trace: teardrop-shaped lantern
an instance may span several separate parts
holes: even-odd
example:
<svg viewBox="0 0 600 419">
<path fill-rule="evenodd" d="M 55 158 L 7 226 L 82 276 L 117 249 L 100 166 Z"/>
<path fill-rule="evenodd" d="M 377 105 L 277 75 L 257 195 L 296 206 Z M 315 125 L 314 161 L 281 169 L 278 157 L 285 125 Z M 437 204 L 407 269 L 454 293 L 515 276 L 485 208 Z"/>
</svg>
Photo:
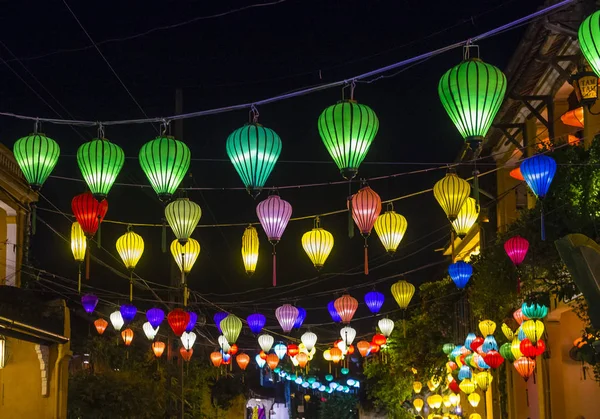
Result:
<svg viewBox="0 0 600 419">
<path fill-rule="evenodd" d="M 479 215 L 479 209 L 477 208 L 476 199 L 468 197 L 465 201 L 457 215 L 457 218 L 451 223 L 456 233 L 459 237 L 464 238 L 470 230 L 472 226 L 476 223 Z"/>
<path fill-rule="evenodd" d="M 214 322 L 216 327 L 220 334 L 222 334 L 222 331 L 220 327 L 220 322 L 229 314 L 226 312 L 217 312 L 213 317 Z"/>
<path fill-rule="evenodd" d="M 276 368 L 279 363 L 279 357 L 275 354 L 268 354 L 267 357 L 266 362 L 270 369 L 273 370 Z"/>
<path fill-rule="evenodd" d="M 170 312 L 167 317 L 168 322 L 175 335 L 179 337 L 183 334 L 189 322 L 189 313 L 179 308 L 176 308 Z"/>
<path fill-rule="evenodd" d="M 170 248 L 172 255 L 177 265 L 182 272 L 186 274 L 190 272 L 200 253 L 201 249 L 199 242 L 192 238 L 189 238 L 183 246 L 177 239 L 172 242 Z"/>
<path fill-rule="evenodd" d="M 556 164 L 555 160 L 548 156 L 542 154 L 538 154 L 523 160 L 520 166 L 521 172 L 527 184 L 533 193 L 539 198 L 545 197 L 548 191 L 556 172 Z"/>
<path fill-rule="evenodd" d="M 241 370 L 246 370 L 247 367 L 250 361 L 250 357 L 246 354 L 245 353 L 241 353 L 236 356 L 236 361 Z"/>
<path fill-rule="evenodd" d="M 130 346 L 133 340 L 134 334 L 133 330 L 129 328 L 128 328 L 121 332 L 121 334 L 122 338 L 126 346 Z"/>
<path fill-rule="evenodd" d="M 180 198 L 168 204 L 165 208 L 165 217 L 175 236 L 182 246 L 186 243 L 197 226 L 202 214 L 202 211 L 199 205 L 186 198 Z"/>
<path fill-rule="evenodd" d="M 43 134 L 33 133 L 16 141 L 13 147 L 14 156 L 25 178 L 33 190 L 39 190 L 47 179 L 57 163 L 60 155 L 60 147 L 55 141 Z"/>
<path fill-rule="evenodd" d="M 534 373 L 536 364 L 536 360 L 526 357 L 522 356 L 514 361 L 513 365 L 517 371 L 522 377 L 526 382 L 530 376 Z"/>
<path fill-rule="evenodd" d="M 390 209 L 383 214 L 379 215 L 376 220 L 374 226 L 376 232 L 386 251 L 390 254 L 394 254 L 405 234 L 407 227 L 407 221 L 405 217 L 395 212 L 392 208 L 390 203 Z"/>
<path fill-rule="evenodd" d="M 124 324 L 124 321 L 122 316 L 120 310 L 117 310 L 110 314 L 110 320 L 113 327 L 116 331 L 120 331 Z"/>
<path fill-rule="evenodd" d="M 311 231 L 304 233 L 301 240 L 303 249 L 307 254 L 315 267 L 318 271 L 322 268 L 332 249 L 334 244 L 334 239 L 332 234 L 320 227 L 320 221 L 318 216 L 315 220 L 315 226 Z"/>
<path fill-rule="evenodd" d="M 227 154 L 237 172 L 248 191 L 255 198 L 264 186 L 276 163 L 280 154 L 282 145 L 280 137 L 272 130 L 257 123 L 250 123 L 232 132 L 227 139 L 226 146 Z"/>
<path fill-rule="evenodd" d="M 195 342 L 197 337 L 195 333 L 193 332 L 184 332 L 181 337 L 180 339 L 184 348 L 189 351 L 193 346 Z"/>
<path fill-rule="evenodd" d="M 529 247 L 529 243 L 526 239 L 521 237 L 517 235 L 507 240 L 504 244 L 504 248 L 507 254 L 515 266 L 519 266 L 524 260 L 526 256 Z"/>
<path fill-rule="evenodd" d="M 350 323 L 358 307 L 358 301 L 353 297 L 348 294 L 345 294 L 338 298 L 334 302 L 334 306 L 342 322 L 346 324 Z"/>
<path fill-rule="evenodd" d="M 96 138 L 89 142 L 82 144 L 77 151 L 77 162 L 83 177 L 95 198 L 99 200 L 105 199 L 123 166 L 125 157 L 122 148 L 104 138 L 100 139 Z"/>
<path fill-rule="evenodd" d="M 465 287 L 472 275 L 473 269 L 471 265 L 463 261 L 459 261 L 449 265 L 448 272 L 451 278 L 454 282 L 457 288 L 461 289 Z"/>
<path fill-rule="evenodd" d="M 340 331 L 340 336 L 342 340 L 346 347 L 350 346 L 353 342 L 356 336 L 356 330 L 349 326 L 345 326 L 347 327 L 343 327 Z"/>
<path fill-rule="evenodd" d="M 267 353 L 271 350 L 272 346 L 273 346 L 274 340 L 273 336 L 267 334 L 263 334 L 258 337 L 258 341 L 259 345 L 264 352 Z"/>
<path fill-rule="evenodd" d="M 73 222 L 71 230 L 71 248 L 75 261 L 80 262 L 84 261 L 87 245 L 85 234 L 82 229 L 78 222 Z"/>
<path fill-rule="evenodd" d="M 244 264 L 245 270 L 248 275 L 252 275 L 255 271 L 258 259 L 259 249 L 259 241 L 258 234 L 256 228 L 250 225 L 245 230 L 242 237 L 242 248 L 241 246 L 242 259 Z"/>
<path fill-rule="evenodd" d="M 194 351 L 193 350 L 193 349 L 186 350 L 184 347 L 180 347 L 179 351 L 181 356 L 184 361 L 188 362 L 190 361 Z"/>
<path fill-rule="evenodd" d="M 164 319 L 165 318 L 165 314 L 163 310 L 158 308 L 150 308 L 146 313 L 146 317 L 148 321 L 152 326 L 154 328 L 158 328 Z"/>
<path fill-rule="evenodd" d="M 301 337 L 301 341 L 309 352 L 313 349 L 317 341 L 317 335 L 312 332 L 308 331 L 310 332 L 305 332 Z"/>
<path fill-rule="evenodd" d="M 318 120 L 319 133 L 325 146 L 344 178 L 351 179 L 355 177 L 362 162 L 366 156 L 379 128 L 379 122 L 375 113 L 370 107 L 360 104 L 353 100 L 340 102 L 325 109 L 321 114 Z"/>
<path fill-rule="evenodd" d="M 297 307 L 298 311 L 298 315 L 294 324 L 294 328 L 298 329 L 301 328 L 301 327 L 303 323 L 306 318 L 307 313 L 306 309 L 305 309 L 301 307 Z"/>
<path fill-rule="evenodd" d="M 242 321 L 238 317 L 233 314 L 229 314 L 226 318 L 222 320 L 220 324 L 222 332 L 225 337 L 230 345 L 235 344 L 240 333 L 242 328 Z"/>
<path fill-rule="evenodd" d="M 273 286 L 276 286 L 276 260 L 275 245 L 279 242 L 292 214 L 292 207 L 287 201 L 283 200 L 277 195 L 270 195 L 268 198 L 258 204 L 256 209 L 257 215 L 265 233 L 273 247 Z"/>
<path fill-rule="evenodd" d="M 134 319 L 136 314 L 137 314 L 137 309 L 134 305 L 130 304 L 124 304 L 122 305 L 121 305 L 119 310 L 121 314 L 122 318 L 125 323 L 129 323 Z"/>
<path fill-rule="evenodd" d="M 393 330 L 395 325 L 393 321 L 391 319 L 387 318 L 379 319 L 378 326 L 382 334 L 387 338 L 390 336 Z"/>
<path fill-rule="evenodd" d="M 159 330 L 159 327 L 154 328 L 149 322 L 145 322 L 142 327 L 144 333 L 148 340 L 153 341 L 156 336 Z"/>
<path fill-rule="evenodd" d="M 284 305 L 277 308 L 275 314 L 278 321 L 280 325 L 285 333 L 289 333 L 292 329 L 294 325 L 298 315 L 298 309 L 292 305 L 288 304 L 284 304 Z"/>
<path fill-rule="evenodd" d="M 367 239 L 369 236 L 377 218 L 381 211 L 381 199 L 377 193 L 372 190 L 369 186 L 363 186 L 357 193 L 352 196 L 351 203 L 352 216 L 360 231 L 365 240 L 364 247 L 364 271 L 365 275 L 368 275 L 368 244 Z"/>
<path fill-rule="evenodd" d="M 86 294 L 81 297 L 81 302 L 83 307 L 86 312 L 86 313 L 91 314 L 93 313 L 98 303 L 98 298 L 96 295 L 92 294 Z"/>
<path fill-rule="evenodd" d="M 164 342 L 158 341 L 154 341 L 151 346 L 154 354 L 156 358 L 160 358 L 164 352 L 166 345 Z"/>
<path fill-rule="evenodd" d="M 522 323 L 522 329 L 525 335 L 534 345 L 542 338 L 545 328 L 544 323 L 538 320 L 528 320 Z"/>
<path fill-rule="evenodd" d="M 94 198 L 90 192 L 77 195 L 73 198 L 71 203 L 73 214 L 87 238 L 93 237 L 97 231 L 108 210 L 108 203 L 106 199 L 100 202 Z"/>
<path fill-rule="evenodd" d="M 587 17 L 581 24 L 578 31 L 578 38 L 581 51 L 587 61 L 597 75 L 600 75 L 600 11 L 596 11 Z"/>
<path fill-rule="evenodd" d="M 327 306 L 328 311 L 333 321 L 337 323 L 342 321 L 340 316 L 336 309 L 334 301 L 330 301 Z"/>
<path fill-rule="evenodd" d="M 116 248 L 125 266 L 129 270 L 134 270 L 144 251 L 144 242 L 141 236 L 130 230 L 129 230 L 116 241 Z"/>
<path fill-rule="evenodd" d="M 210 358 L 212 363 L 214 367 L 219 367 L 221 364 L 223 360 L 222 355 L 220 352 L 216 351 L 210 354 Z"/>
<path fill-rule="evenodd" d="M 143 145 L 139 153 L 139 159 L 140 165 L 147 177 L 152 187 L 157 194 L 160 200 L 165 202 L 169 201 L 179 186 L 190 166 L 191 154 L 189 148 L 182 142 L 176 140 L 172 137 L 166 136 L 160 136 L 155 139 Z"/>
<path fill-rule="evenodd" d="M 448 172 L 446 176 L 435 184 L 433 190 L 434 196 L 446 214 L 450 222 L 455 221 L 461 209 L 471 192 L 471 188 L 468 182 L 462 179 L 452 172 Z"/>
<path fill-rule="evenodd" d="M 476 57 L 464 61 L 447 71 L 439 81 L 438 90 L 440 99 L 446 111 L 463 138 L 472 145 L 472 150 L 476 149 L 487 133 L 503 101 L 506 89 L 506 78 L 502 71 L 492 65 L 485 63 Z"/>
<path fill-rule="evenodd" d="M 372 291 L 365 294 L 364 299 L 367 306 L 371 313 L 376 314 L 380 311 L 385 299 L 384 294 L 376 291 Z"/>
<path fill-rule="evenodd" d="M 414 285 L 403 280 L 401 280 L 392 285 L 391 290 L 392 294 L 398 305 L 402 310 L 406 310 L 411 301 L 416 289 Z"/>
<path fill-rule="evenodd" d="M 108 325 L 108 322 L 104 319 L 100 318 L 94 321 L 94 325 L 96 329 L 98 334 L 101 335 L 104 333 Z"/>
<path fill-rule="evenodd" d="M 249 315 L 247 318 L 247 323 L 252 333 L 257 334 L 261 332 L 261 331 L 264 327 L 266 323 L 266 318 L 263 314 L 257 313 L 256 313 Z"/>
</svg>

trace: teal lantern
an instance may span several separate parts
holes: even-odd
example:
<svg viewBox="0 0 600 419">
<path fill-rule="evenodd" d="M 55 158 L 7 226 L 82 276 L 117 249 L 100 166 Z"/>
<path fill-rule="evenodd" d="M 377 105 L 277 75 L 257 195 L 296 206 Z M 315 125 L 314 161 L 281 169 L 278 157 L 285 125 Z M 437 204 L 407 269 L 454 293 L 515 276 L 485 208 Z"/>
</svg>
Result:
<svg viewBox="0 0 600 419">
<path fill-rule="evenodd" d="M 530 319 L 543 319 L 548 313 L 548 307 L 544 305 L 533 302 L 532 303 L 524 302 L 521 307 L 523 315 Z"/>
<path fill-rule="evenodd" d="M 170 200 L 174 192 L 176 191 L 188 170 L 190 165 L 191 154 L 189 148 L 183 143 L 169 136 L 160 136 L 155 139 L 143 145 L 139 153 L 139 161 L 142 169 L 146 175 L 152 187 L 157 194 L 160 200 L 165 202 Z"/>
<path fill-rule="evenodd" d="M 226 148 L 227 153 L 234 167 L 241 178 L 249 193 L 255 198 L 264 186 L 276 163 L 281 152 L 282 145 L 280 137 L 272 130 L 257 123 L 250 123 L 232 132 L 227 139 Z"/>
<path fill-rule="evenodd" d="M 95 198 L 99 201 L 105 199 L 123 166 L 125 157 L 122 148 L 104 138 L 99 139 L 94 139 L 81 145 L 77 152 L 77 162 L 83 177 Z"/>
<path fill-rule="evenodd" d="M 600 9 L 587 17 L 581 24 L 578 31 L 578 38 L 581 51 L 587 61 L 597 76 L 600 76 Z"/>
<path fill-rule="evenodd" d="M 443 106 L 456 127 L 464 139 L 471 144 L 472 149 L 477 149 L 488 131 L 503 101 L 506 89 L 506 78 L 502 71 L 492 65 L 485 63 L 476 57 L 465 60 L 445 73 L 439 81 L 438 90 L 439 96 Z"/>
<path fill-rule="evenodd" d="M 379 128 L 379 121 L 374 111 L 368 106 L 359 104 L 353 100 L 347 100 L 328 107 L 321 114 L 318 120 L 318 129 L 324 145 L 339 169 L 344 178 L 351 179 L 355 177 L 362 162 L 366 156 Z"/>
<path fill-rule="evenodd" d="M 21 138 L 14 143 L 13 150 L 14 156 L 25 178 L 33 190 L 39 190 L 42 186 L 56 165 L 60 154 L 60 147 L 55 141 L 41 133 L 33 133 L 28 136 Z"/>
</svg>

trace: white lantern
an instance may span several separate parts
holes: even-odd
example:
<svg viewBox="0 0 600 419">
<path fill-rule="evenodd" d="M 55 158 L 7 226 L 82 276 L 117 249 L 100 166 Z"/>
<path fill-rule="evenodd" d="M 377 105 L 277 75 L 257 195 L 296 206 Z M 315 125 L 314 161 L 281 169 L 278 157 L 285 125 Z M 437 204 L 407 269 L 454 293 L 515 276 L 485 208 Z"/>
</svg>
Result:
<svg viewBox="0 0 600 419">
<path fill-rule="evenodd" d="M 305 332 L 301 337 L 301 341 L 309 352 L 313 349 L 317 341 L 317 336 L 315 333 L 308 331 L 310 332 Z"/>
<path fill-rule="evenodd" d="M 296 358 L 295 355 L 294 357 L 290 357 L 290 359 L 294 367 L 296 367 L 300 364 L 299 363 Z"/>
<path fill-rule="evenodd" d="M 345 356 L 346 355 L 348 346 L 346 344 L 343 340 L 339 340 L 337 344 L 337 348 L 341 350 L 342 354 L 343 355 Z"/>
<path fill-rule="evenodd" d="M 394 322 L 388 318 L 379 319 L 378 326 L 381 332 L 386 338 L 390 336 L 394 328 Z"/>
<path fill-rule="evenodd" d="M 113 327 L 116 331 L 120 331 L 124 324 L 124 321 L 122 316 L 120 310 L 118 310 L 110 314 L 110 320 Z"/>
<path fill-rule="evenodd" d="M 259 345 L 264 352 L 267 353 L 271 350 L 272 347 L 274 342 L 274 338 L 270 335 L 266 334 L 263 334 L 258 337 L 258 341 Z"/>
<path fill-rule="evenodd" d="M 356 336 L 356 330 L 350 326 L 346 326 L 340 330 L 340 335 L 344 343 L 348 346 L 352 344 Z"/>
<path fill-rule="evenodd" d="M 197 335 L 193 332 L 184 332 L 181 337 L 181 341 L 184 348 L 188 351 L 192 348 L 195 342 Z"/>
<path fill-rule="evenodd" d="M 143 330 L 148 340 L 153 341 L 159 330 L 159 325 L 155 330 L 149 322 L 145 322 L 143 325 Z"/>
<path fill-rule="evenodd" d="M 259 368 L 261 368 L 265 366 L 266 362 L 266 360 L 262 359 L 258 353 L 255 357 L 255 360 Z"/>
<path fill-rule="evenodd" d="M 230 348 L 230 346 L 226 338 L 222 335 L 221 334 L 218 338 L 218 342 L 220 347 L 224 353 L 225 353 L 229 352 Z"/>
</svg>

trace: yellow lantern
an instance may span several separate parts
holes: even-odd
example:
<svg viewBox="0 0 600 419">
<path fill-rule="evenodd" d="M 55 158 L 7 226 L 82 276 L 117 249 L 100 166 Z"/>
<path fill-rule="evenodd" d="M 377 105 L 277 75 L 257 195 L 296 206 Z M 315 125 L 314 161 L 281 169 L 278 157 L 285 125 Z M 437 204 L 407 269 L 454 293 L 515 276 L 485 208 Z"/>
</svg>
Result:
<svg viewBox="0 0 600 419">
<path fill-rule="evenodd" d="M 407 308 L 415 292 L 415 287 L 411 284 L 406 281 L 402 280 L 392 285 L 391 290 L 393 296 L 400 308 L 404 310 Z"/>
<path fill-rule="evenodd" d="M 323 358 L 327 361 L 331 361 L 332 359 L 331 353 L 330 349 L 328 349 L 323 352 Z"/>
<path fill-rule="evenodd" d="M 459 403 L 460 399 L 459 395 L 457 395 L 453 393 L 451 393 L 449 397 L 452 406 L 456 406 Z"/>
<path fill-rule="evenodd" d="M 514 334 L 512 330 L 509 326 L 504 323 L 502 323 L 501 328 L 502 331 L 507 340 L 512 341 L 514 337 Z"/>
<path fill-rule="evenodd" d="M 312 397 L 308 394 L 305 394 L 304 396 L 304 400 L 307 402 L 309 402 L 311 398 Z"/>
<path fill-rule="evenodd" d="M 442 378 L 441 376 L 432 376 L 430 380 L 433 385 L 435 389 L 441 384 Z"/>
<path fill-rule="evenodd" d="M 457 217 L 464 203 L 471 193 L 471 188 L 468 182 L 462 179 L 452 172 L 448 172 L 446 176 L 435 184 L 433 190 L 434 196 L 446 214 L 450 222 L 453 222 Z"/>
<path fill-rule="evenodd" d="M 493 377 L 491 373 L 487 371 L 483 371 L 474 375 L 474 379 L 477 384 L 477 385 L 483 392 L 487 391 L 493 379 Z"/>
<path fill-rule="evenodd" d="M 468 395 L 468 400 L 472 407 L 473 406 L 475 408 L 479 405 L 480 401 L 481 398 L 479 394 L 475 393 L 472 393 Z"/>
<path fill-rule="evenodd" d="M 242 257 L 246 273 L 251 276 L 255 271 L 258 259 L 259 249 L 259 240 L 257 230 L 253 226 L 249 225 L 245 230 L 242 237 L 242 245 L 241 249 Z"/>
<path fill-rule="evenodd" d="M 469 415 L 469 419 L 482 419 L 481 415 L 477 413 L 473 413 Z"/>
<path fill-rule="evenodd" d="M 523 355 L 520 350 L 520 342 L 522 342 L 516 337 L 512 340 L 511 347 L 511 351 L 515 359 L 520 359 Z"/>
<path fill-rule="evenodd" d="M 77 221 L 72 224 L 71 235 L 71 248 L 75 261 L 79 262 L 78 273 L 78 292 L 81 292 L 81 263 L 84 261 L 86 252 L 87 244 L 85 234 Z"/>
<path fill-rule="evenodd" d="M 170 249 L 174 259 L 182 274 L 188 274 L 191 270 L 197 259 L 200 253 L 201 249 L 199 242 L 192 238 L 189 238 L 187 242 L 182 246 L 177 239 L 173 240 Z"/>
<path fill-rule="evenodd" d="M 413 384 L 413 389 L 416 394 L 419 394 L 421 392 L 422 388 L 422 383 L 419 381 L 414 381 Z"/>
<path fill-rule="evenodd" d="M 443 397 L 442 396 L 438 394 L 433 394 L 435 395 L 432 395 L 427 398 L 427 402 L 430 408 L 435 409 L 439 409 L 441 406 L 443 401 Z"/>
<path fill-rule="evenodd" d="M 427 386 L 431 392 L 435 391 L 437 387 L 430 379 L 426 384 L 427 384 Z"/>
<path fill-rule="evenodd" d="M 479 215 L 479 211 L 475 199 L 468 197 L 465 201 L 457 215 L 457 217 L 453 222 L 452 220 L 452 225 L 457 235 L 462 238 L 465 237 L 477 220 Z"/>
<path fill-rule="evenodd" d="M 545 328 L 544 323 L 538 320 L 526 320 L 521 326 L 524 333 L 527 338 L 535 345 L 542 336 L 544 332 Z"/>
<path fill-rule="evenodd" d="M 375 230 L 386 251 L 390 254 L 394 254 L 404 236 L 407 228 L 407 222 L 405 217 L 393 211 L 392 205 L 390 202 L 388 211 L 378 216 L 374 224 Z"/>
<path fill-rule="evenodd" d="M 449 407 L 452 405 L 450 399 L 449 395 L 445 395 L 444 397 L 443 395 L 443 402 L 444 406 L 448 408 Z"/>
<path fill-rule="evenodd" d="M 459 385 L 460 390 L 466 394 L 470 394 L 474 392 L 476 389 L 476 383 L 467 378 L 464 378 Z"/>
<path fill-rule="evenodd" d="M 496 327 L 496 323 L 491 320 L 483 320 L 478 325 L 481 332 L 483 336 L 486 336 L 493 335 L 495 331 Z"/>
<path fill-rule="evenodd" d="M 304 233 L 301 240 L 303 248 L 309 257 L 316 269 L 319 270 L 322 268 L 332 249 L 334 244 L 334 239 L 331 233 L 321 228 L 319 217 L 317 217 L 314 223 L 314 227 L 311 231 Z"/>
<path fill-rule="evenodd" d="M 132 301 L 133 287 L 133 281 L 132 272 L 143 254 L 144 248 L 144 242 L 142 237 L 132 231 L 131 231 L 129 227 L 127 232 L 117 240 L 116 245 L 117 250 L 127 269 L 130 270 L 130 301 Z"/>
<path fill-rule="evenodd" d="M 419 413 L 420 413 L 424 405 L 424 403 L 423 399 L 419 398 L 415 398 L 413 401 L 413 405 L 418 414 Z"/>
</svg>

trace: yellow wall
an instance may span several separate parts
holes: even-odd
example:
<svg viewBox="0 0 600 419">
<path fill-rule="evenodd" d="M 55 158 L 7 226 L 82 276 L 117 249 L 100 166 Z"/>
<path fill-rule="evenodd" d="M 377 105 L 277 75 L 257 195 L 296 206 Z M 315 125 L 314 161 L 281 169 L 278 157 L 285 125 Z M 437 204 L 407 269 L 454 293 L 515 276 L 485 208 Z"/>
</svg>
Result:
<svg viewBox="0 0 600 419">
<path fill-rule="evenodd" d="M 215 419 L 242 419 L 246 417 L 246 400 L 244 396 L 240 395 L 232 402 L 232 406 L 227 410 L 218 409 L 211 403 L 210 392 L 207 388 L 206 397 L 203 398 L 202 411 L 206 418 Z"/>
<path fill-rule="evenodd" d="M 0 285 L 4 285 L 6 276 L 6 263 L 7 249 L 8 245 L 6 244 L 7 238 L 7 215 L 6 211 L 2 208 L 0 208 Z"/>
</svg>

